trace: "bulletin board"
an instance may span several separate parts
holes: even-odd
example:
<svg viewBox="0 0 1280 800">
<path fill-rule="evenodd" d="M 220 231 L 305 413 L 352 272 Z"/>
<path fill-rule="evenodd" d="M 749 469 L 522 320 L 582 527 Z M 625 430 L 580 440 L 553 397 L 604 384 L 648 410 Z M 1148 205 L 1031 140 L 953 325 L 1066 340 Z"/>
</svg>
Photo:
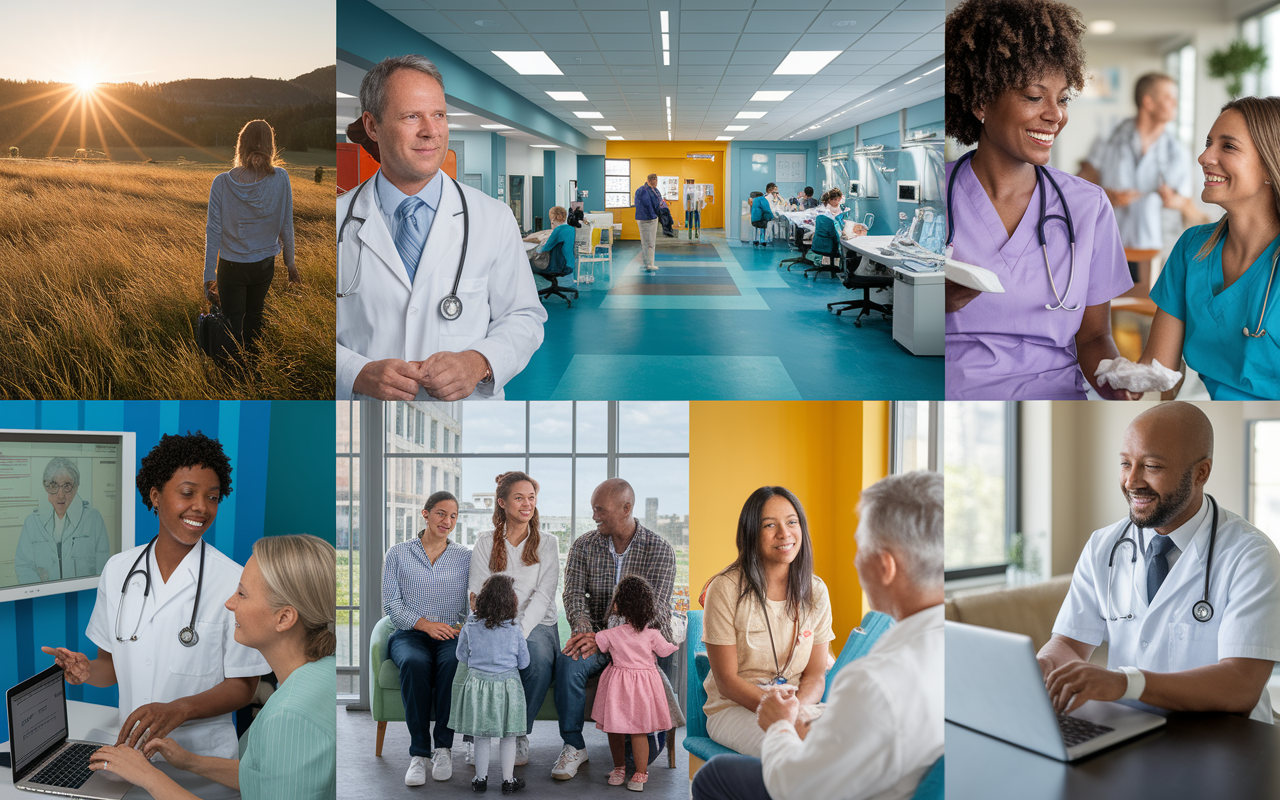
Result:
<svg viewBox="0 0 1280 800">
<path fill-rule="evenodd" d="M 806 180 L 806 172 L 807 162 L 806 155 L 802 153 L 776 153 L 775 158 L 775 180 L 778 184 L 789 183 L 797 183 L 804 184 Z"/>
<path fill-rule="evenodd" d="M 631 159 L 613 159 L 605 158 L 605 208 L 626 208 L 631 207 L 633 197 L 630 183 Z"/>
<path fill-rule="evenodd" d="M 658 189 L 664 199 L 668 201 L 675 201 L 680 199 L 680 180 L 679 176 L 666 176 L 658 175 Z"/>
</svg>

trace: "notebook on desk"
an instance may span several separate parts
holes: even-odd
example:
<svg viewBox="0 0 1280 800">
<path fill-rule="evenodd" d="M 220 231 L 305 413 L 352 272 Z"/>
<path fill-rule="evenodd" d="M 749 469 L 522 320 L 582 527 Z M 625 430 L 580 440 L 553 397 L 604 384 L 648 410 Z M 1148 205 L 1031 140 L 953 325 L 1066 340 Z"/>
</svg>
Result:
<svg viewBox="0 0 1280 800">
<path fill-rule="evenodd" d="M 55 665 L 7 691 L 7 704 L 12 773 L 15 787 L 30 791 L 97 800 L 119 800 L 132 788 L 131 784 L 108 772 L 89 770 L 89 757 L 104 743 L 68 739 L 68 718 L 63 670 Z"/>
</svg>

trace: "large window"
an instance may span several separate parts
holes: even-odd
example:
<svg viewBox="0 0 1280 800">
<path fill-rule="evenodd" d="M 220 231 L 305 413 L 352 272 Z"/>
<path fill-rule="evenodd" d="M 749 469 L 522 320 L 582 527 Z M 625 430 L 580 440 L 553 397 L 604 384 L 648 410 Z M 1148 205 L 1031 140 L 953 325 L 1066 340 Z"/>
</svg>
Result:
<svg viewBox="0 0 1280 800">
<path fill-rule="evenodd" d="M 1248 447 L 1249 465 L 1248 500 L 1249 518 L 1253 525 L 1269 535 L 1280 546 L 1280 420 L 1260 420 L 1249 423 Z"/>
<path fill-rule="evenodd" d="M 421 511 L 428 496 L 438 490 L 450 491 L 459 499 L 459 520 L 451 539 L 471 548 L 481 535 L 493 529 L 496 476 L 511 470 L 525 471 L 539 482 L 538 505 L 541 534 L 558 537 L 561 556 L 561 582 L 556 598 L 563 641 L 568 635 L 561 596 L 564 563 L 573 540 L 595 528 L 590 503 L 593 489 L 608 477 L 624 477 L 636 492 L 634 516 L 672 544 L 677 553 L 676 608 L 688 609 L 688 541 L 689 519 L 688 476 L 688 403 L 679 402 L 566 402 L 449 403 L 413 401 L 375 405 L 385 423 L 375 454 L 372 441 L 365 448 L 364 457 L 382 461 L 385 515 L 379 549 L 373 554 L 380 565 L 387 548 L 416 537 L 422 527 Z M 350 640 L 339 652 L 339 671 L 353 677 L 360 667 L 359 598 L 345 606 L 353 621 L 344 629 L 340 610 L 339 637 Z M 368 610 L 370 626 L 382 615 L 379 601 Z M 359 682 L 350 676 L 345 684 L 352 695 L 359 693 Z M 343 609 L 343 578 L 339 579 L 339 609 Z M 375 576 L 380 585 L 380 575 L 366 577 L 366 592 Z M 339 413 L 340 443 L 344 415 Z"/>
<path fill-rule="evenodd" d="M 897 401 L 892 404 L 892 425 L 893 437 L 890 471 L 895 474 L 919 470 L 937 471 L 941 428 L 938 423 L 939 403 L 932 401 Z"/>
<path fill-rule="evenodd" d="M 359 694 L 353 675 L 358 666 L 357 649 L 359 645 L 360 529 L 359 477 L 360 453 L 360 405 L 356 403 L 338 403 L 336 417 L 337 485 L 336 489 L 337 607 L 336 623 L 337 643 L 336 657 L 339 667 L 345 667 L 338 676 L 338 693 L 344 697 Z"/>
<path fill-rule="evenodd" d="M 1193 141 L 1194 137 L 1196 70 L 1196 48 L 1190 43 L 1165 54 L 1165 73 L 1173 77 L 1178 86 L 1179 98 L 1175 130 L 1179 141 L 1191 152 L 1198 152 L 1197 144 Z"/>
<path fill-rule="evenodd" d="M 1276 57 L 1280 50 L 1280 5 L 1274 5 L 1265 11 L 1244 20 L 1241 31 L 1244 39 L 1252 44 L 1262 44 L 1269 55 L 1268 64 L 1259 74 L 1246 74 L 1243 87 L 1245 95 L 1264 96 L 1272 96 L 1280 94 L 1280 57 Z"/>
<path fill-rule="evenodd" d="M 947 580 L 1003 574 L 1013 547 L 1017 522 L 1017 404 L 1001 402 L 949 402 L 944 404 L 945 552 L 945 569 Z"/>
</svg>

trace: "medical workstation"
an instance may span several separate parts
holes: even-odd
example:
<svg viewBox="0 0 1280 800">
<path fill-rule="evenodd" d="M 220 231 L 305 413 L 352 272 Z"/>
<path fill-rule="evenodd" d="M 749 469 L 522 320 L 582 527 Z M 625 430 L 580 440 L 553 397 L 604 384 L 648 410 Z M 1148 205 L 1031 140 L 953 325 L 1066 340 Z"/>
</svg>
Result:
<svg viewBox="0 0 1280 800">
<path fill-rule="evenodd" d="M 1276 592 L 1280 542 L 1280 403 L 1168 403 L 956 402 L 942 404 L 946 474 L 947 798 L 1158 798 L 1191 796 L 1268 797 L 1280 786 L 1280 733 L 1273 722 L 1280 709 L 1280 593 Z"/>
<path fill-rule="evenodd" d="M 463 3 L 452 0 L 337 0 L 339 396 L 344 396 L 343 345 L 383 338 L 393 344 L 424 329 L 429 353 L 462 340 L 448 331 L 484 330 L 466 319 L 487 298 L 492 308 L 520 306 L 519 339 L 543 338 L 509 363 L 478 345 L 492 367 L 475 393 L 509 399 L 940 399 L 943 391 L 943 12 L 940 4 L 895 0 L 852 9 L 837 0 L 818 0 L 797 8 L 739 0 L 707 4 L 675 0 Z M 402 331 L 377 331 L 398 322 L 363 305 L 374 297 L 419 296 L 414 284 L 365 254 L 379 237 L 360 233 L 372 205 L 354 196 L 383 167 L 361 121 L 361 83 L 384 58 L 423 55 L 440 71 L 447 110 L 446 201 L 472 188 L 501 206 L 474 194 L 449 214 L 455 220 L 446 267 L 430 278 L 429 318 L 407 317 Z M 482 295 L 487 270 L 510 270 L 519 272 Z M 435 237 L 426 240 L 423 264 L 432 259 Z M 506 245 L 512 220 L 522 240 Z M 522 287 L 532 273 L 538 298 Z M 389 235 L 382 251 L 395 262 Z"/>
<path fill-rule="evenodd" d="M 98 799 L 163 797 L 256 798 L 268 783 L 241 776 L 239 786 L 174 765 L 192 752 L 220 760 L 251 757 L 238 750 L 270 723 L 254 724 L 280 707 L 268 704 L 274 695 L 298 697 L 284 689 L 291 672 L 278 672 L 257 649 L 239 642 L 240 619 L 228 607 L 257 542 L 267 535 L 333 530 L 330 503 L 298 508 L 296 494 L 305 485 L 309 494 L 333 478 L 327 447 L 302 433 L 333 422 L 332 402 L 38 401 L 0 403 L 0 452 L 4 452 L 0 493 L 0 680 L 6 691 L 0 761 L 0 799 L 56 795 Z M 110 755 L 138 771 L 93 762 L 129 728 L 124 747 L 142 748 L 149 738 L 167 737 L 176 749 L 147 764 L 153 752 Z M 290 671 L 328 684 L 327 699 L 337 685 L 331 656 Z M 168 525 L 181 519 L 197 544 L 176 551 Z M 320 735 L 297 751 L 333 750 Z M 137 486 L 154 477 L 157 484 L 146 502 Z M 202 493 L 212 475 L 212 494 L 200 501 L 178 496 Z M 316 787 L 326 780 L 322 773 L 296 783 Z M 225 457 L 229 472 L 214 463 Z"/>
</svg>

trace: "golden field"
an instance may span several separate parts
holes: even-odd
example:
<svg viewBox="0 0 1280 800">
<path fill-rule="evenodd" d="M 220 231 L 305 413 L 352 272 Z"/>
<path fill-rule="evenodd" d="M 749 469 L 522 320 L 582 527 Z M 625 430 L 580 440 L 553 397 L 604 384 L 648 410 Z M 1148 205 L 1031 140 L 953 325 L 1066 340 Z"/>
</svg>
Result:
<svg viewBox="0 0 1280 800">
<path fill-rule="evenodd" d="M 0 397 L 17 399 L 326 399 L 334 397 L 335 339 L 335 174 L 328 166 L 322 184 L 314 183 L 314 166 L 289 168 L 294 193 L 296 258 L 303 286 L 290 287 L 281 256 L 276 257 L 276 277 L 267 300 L 259 357 L 245 374 L 234 376 L 219 368 L 195 346 L 197 316 L 208 309 L 202 286 L 207 199 L 211 181 L 227 165 L 57 161 L 0 158 L 0 382 Z"/>
</svg>

